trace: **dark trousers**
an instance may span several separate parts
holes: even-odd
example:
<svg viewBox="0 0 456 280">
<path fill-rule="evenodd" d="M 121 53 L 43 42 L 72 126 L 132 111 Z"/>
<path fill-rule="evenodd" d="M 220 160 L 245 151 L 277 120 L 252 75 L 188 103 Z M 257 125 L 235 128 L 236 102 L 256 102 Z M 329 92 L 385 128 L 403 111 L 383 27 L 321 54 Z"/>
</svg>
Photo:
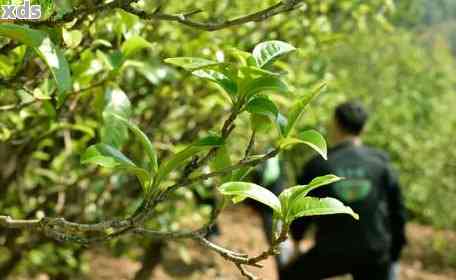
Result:
<svg viewBox="0 0 456 280">
<path fill-rule="evenodd" d="M 321 280 L 330 277 L 338 276 L 346 274 L 351 274 L 354 280 L 388 280 L 389 265 L 388 262 L 381 262 L 374 260 L 370 260 L 369 257 L 351 257 L 335 254 L 333 255 L 320 252 L 314 248 L 301 256 L 294 262 L 280 271 L 280 280 Z"/>
</svg>

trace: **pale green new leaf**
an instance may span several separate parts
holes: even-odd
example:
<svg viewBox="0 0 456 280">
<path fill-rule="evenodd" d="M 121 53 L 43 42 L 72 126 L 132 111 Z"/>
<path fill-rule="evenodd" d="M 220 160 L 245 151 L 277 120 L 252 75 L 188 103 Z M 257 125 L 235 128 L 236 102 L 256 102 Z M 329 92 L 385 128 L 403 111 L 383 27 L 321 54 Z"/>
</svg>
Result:
<svg viewBox="0 0 456 280">
<path fill-rule="evenodd" d="M 289 44 L 285 42 L 273 40 L 274 41 L 269 41 L 263 42 L 257 45 L 254 49 L 252 53 L 257 63 L 258 67 L 262 68 L 271 63 L 276 59 L 281 56 L 293 51 L 297 49 Z"/>
<path fill-rule="evenodd" d="M 229 53 L 235 57 L 243 66 L 251 66 L 255 67 L 257 65 L 255 60 L 252 55 L 248 52 L 243 51 L 235 48 L 228 48 L 227 51 Z"/>
<path fill-rule="evenodd" d="M 281 205 L 279 199 L 270 191 L 258 185 L 252 183 L 244 182 L 229 182 L 220 186 L 219 190 L 223 195 L 235 197 L 235 198 L 241 198 L 248 197 L 255 200 L 260 202 L 272 208 L 276 212 L 281 216 Z M 239 201 L 238 199 L 235 201 Z"/>
<path fill-rule="evenodd" d="M 42 31 L 33 29 L 20 25 L 6 23 L 2 23 L 0 26 L 0 36 L 5 36 L 29 46 L 43 59 L 49 68 L 56 82 L 59 93 L 57 97 L 58 105 L 62 105 L 68 92 L 72 90 L 72 81 L 68 63 L 64 56 L 63 52 L 53 44 L 48 34 Z"/>
<path fill-rule="evenodd" d="M 77 47 L 81 43 L 83 36 L 82 32 L 79 30 L 73 30 L 69 31 L 65 29 L 63 29 L 62 32 L 62 36 L 65 43 L 69 48 L 73 48 Z"/>
<path fill-rule="evenodd" d="M 308 195 L 311 191 L 322 186 L 328 185 L 336 182 L 343 179 L 339 177 L 331 174 L 314 178 L 309 184 L 305 185 L 299 185 L 291 187 L 285 190 L 280 194 L 279 198 L 283 207 L 282 210 L 285 216 L 288 216 L 289 210 L 290 210 L 288 206 L 293 204 L 294 201 Z"/>
<path fill-rule="evenodd" d="M 295 125 L 305 111 L 307 105 L 317 96 L 321 93 L 326 86 L 326 83 L 320 83 L 322 84 L 318 85 L 316 89 L 310 92 L 310 93 L 300 97 L 298 99 L 293 105 L 290 110 L 290 112 L 288 115 L 288 122 L 284 129 L 283 130 L 283 136 L 286 137 L 290 134 L 295 126 Z"/>
<path fill-rule="evenodd" d="M 321 155 L 325 159 L 327 159 L 327 147 L 326 142 L 323 136 L 318 132 L 314 130 L 309 130 L 303 132 L 298 135 L 299 138 L 285 138 L 280 141 L 279 145 L 281 149 L 288 149 L 297 144 L 305 144 L 309 146 Z"/>
<path fill-rule="evenodd" d="M 237 88 L 237 84 L 232 80 L 224 74 L 213 70 L 208 69 L 204 70 L 197 70 L 192 72 L 192 74 L 200 78 L 202 78 L 213 82 L 217 84 L 223 88 L 230 96 L 232 96 L 236 95 L 238 89 Z"/>
<path fill-rule="evenodd" d="M 310 216 L 340 214 L 347 214 L 351 215 L 355 219 L 359 219 L 359 217 L 350 207 L 346 206 L 338 200 L 333 198 L 322 198 L 308 197 L 304 196 L 306 197 L 301 197 L 290 204 L 289 222 L 293 221 L 294 219 L 306 216 Z"/>
</svg>

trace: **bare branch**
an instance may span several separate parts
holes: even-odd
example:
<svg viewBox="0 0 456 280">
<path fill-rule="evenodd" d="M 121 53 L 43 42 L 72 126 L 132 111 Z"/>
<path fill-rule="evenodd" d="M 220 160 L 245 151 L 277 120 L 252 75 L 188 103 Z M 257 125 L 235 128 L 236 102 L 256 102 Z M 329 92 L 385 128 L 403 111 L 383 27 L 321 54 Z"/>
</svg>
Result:
<svg viewBox="0 0 456 280">
<path fill-rule="evenodd" d="M 22 20 L 20 23 L 26 23 L 32 26 L 39 26 L 43 25 L 52 26 L 63 24 L 77 19 L 84 18 L 88 15 L 110 11 L 116 9 L 121 9 L 125 11 L 136 15 L 142 19 L 147 20 L 176 22 L 190 27 L 206 31 L 213 31 L 240 25 L 251 22 L 260 22 L 279 14 L 289 12 L 298 8 L 300 4 L 305 0 L 285 0 L 281 1 L 276 4 L 259 11 L 232 19 L 219 22 L 203 22 L 192 20 L 190 17 L 203 11 L 198 10 L 177 14 L 169 14 L 161 12 L 161 7 L 150 13 L 130 5 L 139 1 L 137 0 L 118 0 L 105 4 L 100 4 L 93 7 L 88 7 L 80 8 L 69 13 L 58 19 L 50 19 L 39 21 Z"/>
</svg>

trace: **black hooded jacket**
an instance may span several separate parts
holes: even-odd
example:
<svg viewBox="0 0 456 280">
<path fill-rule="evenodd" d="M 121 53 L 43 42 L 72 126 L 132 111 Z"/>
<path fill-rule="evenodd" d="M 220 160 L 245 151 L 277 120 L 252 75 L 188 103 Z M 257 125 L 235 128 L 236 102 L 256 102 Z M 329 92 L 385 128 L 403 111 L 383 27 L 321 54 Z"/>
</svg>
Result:
<svg viewBox="0 0 456 280">
<path fill-rule="evenodd" d="M 298 184 L 307 184 L 315 177 L 329 174 L 333 174 L 346 178 L 329 186 L 321 187 L 311 192 L 309 196 L 337 198 L 353 209 L 360 217 L 358 222 L 348 215 L 337 215 L 306 217 L 296 220 L 291 227 L 291 233 L 295 240 L 300 240 L 310 224 L 315 221 L 317 228 L 315 249 L 324 254 L 335 254 L 348 257 L 363 257 L 374 258 L 380 261 L 387 260 L 397 260 L 406 241 L 404 232 L 406 217 L 400 189 L 396 175 L 391 169 L 388 156 L 383 152 L 360 145 L 355 145 L 351 142 L 345 142 L 329 150 L 327 161 L 320 157 L 313 158 L 305 167 L 298 180 Z"/>
</svg>

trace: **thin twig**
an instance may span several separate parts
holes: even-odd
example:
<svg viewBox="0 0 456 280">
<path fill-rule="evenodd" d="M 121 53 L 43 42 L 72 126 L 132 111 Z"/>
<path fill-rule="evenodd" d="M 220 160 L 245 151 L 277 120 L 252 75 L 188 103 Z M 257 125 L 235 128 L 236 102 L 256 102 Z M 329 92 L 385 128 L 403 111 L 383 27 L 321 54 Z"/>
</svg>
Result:
<svg viewBox="0 0 456 280">
<path fill-rule="evenodd" d="M 213 31 L 240 25 L 251 22 L 260 22 L 279 14 L 289 12 L 297 8 L 305 0 L 287 0 L 281 1 L 271 6 L 256 12 L 242 16 L 229 20 L 224 20 L 220 22 L 203 22 L 192 20 L 190 17 L 202 11 L 198 10 L 176 14 L 169 14 L 161 12 L 161 7 L 150 13 L 130 5 L 139 1 L 137 0 L 118 0 L 105 4 L 100 4 L 93 7 L 86 7 L 77 9 L 65 15 L 59 19 L 55 19 L 51 18 L 46 20 L 23 20 L 16 22 L 19 24 L 24 23 L 33 26 L 54 26 L 73 21 L 75 19 L 80 19 L 92 14 L 110 11 L 116 9 L 120 9 L 133 14 L 144 20 L 167 21 L 176 22 L 194 28 L 206 31 Z"/>
</svg>

